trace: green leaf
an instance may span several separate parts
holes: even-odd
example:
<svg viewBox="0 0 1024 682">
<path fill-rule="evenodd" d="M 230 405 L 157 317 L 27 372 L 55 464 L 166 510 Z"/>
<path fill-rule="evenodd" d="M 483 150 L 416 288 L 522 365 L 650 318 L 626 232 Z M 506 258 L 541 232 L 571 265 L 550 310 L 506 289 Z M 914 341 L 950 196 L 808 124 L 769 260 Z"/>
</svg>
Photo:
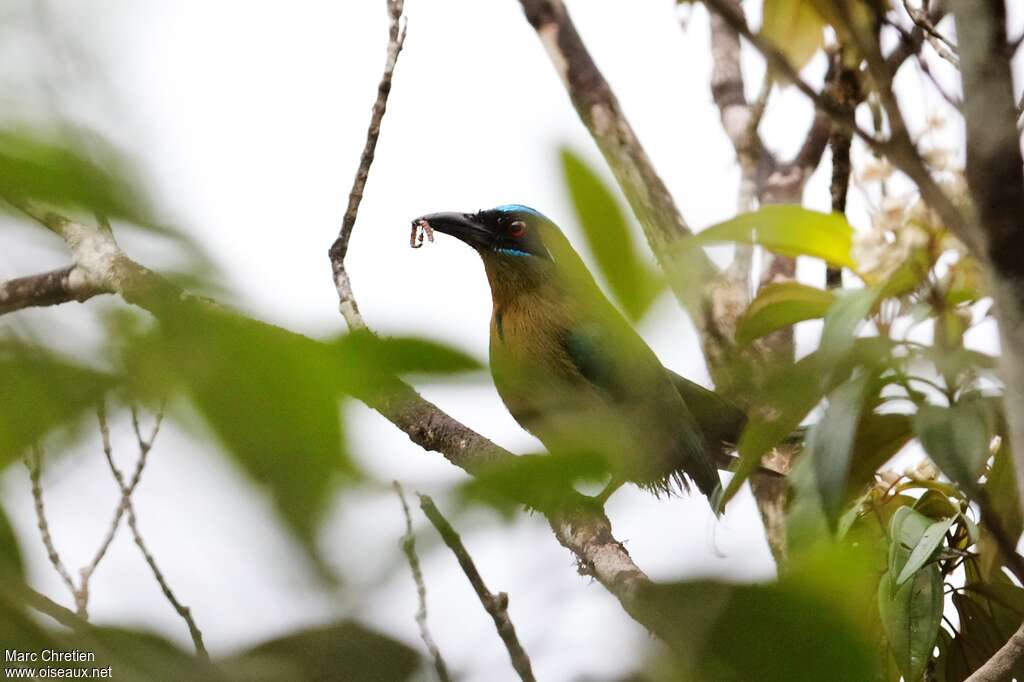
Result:
<svg viewBox="0 0 1024 682">
<path fill-rule="evenodd" d="M 908 415 L 892 413 L 880 414 L 870 413 L 862 415 L 854 444 L 849 475 L 849 487 L 854 490 L 870 483 L 878 469 L 904 447 L 913 438 L 913 429 Z"/>
<path fill-rule="evenodd" d="M 855 339 L 852 349 L 845 358 L 820 349 L 812 353 L 768 380 L 757 396 L 757 401 L 749 411 L 747 424 L 741 435 L 737 449 L 740 460 L 722 497 L 721 504 L 727 503 L 760 464 L 762 456 L 789 436 L 825 395 L 848 376 L 856 365 L 872 365 L 890 349 L 888 341 L 876 338 Z"/>
<path fill-rule="evenodd" d="M 24 565 L 18 539 L 2 507 L 0 507 L 0 581 L 7 582 L 23 582 L 25 575 Z"/>
<path fill-rule="evenodd" d="M 762 287 L 757 295 L 737 322 L 736 342 L 742 345 L 773 332 L 801 321 L 824 316 L 835 300 L 834 293 L 795 282 L 770 283 Z"/>
<path fill-rule="evenodd" d="M 38 134 L 26 131 L 0 131 L 0 195 L 18 201 L 35 201 L 58 207 L 83 209 L 110 217 L 123 218 L 136 223 L 146 222 L 146 208 L 128 179 L 132 173 L 109 147 L 96 139 L 89 140 L 89 145 L 83 145 L 81 140 L 46 139 Z M 92 160 L 98 154 L 102 156 L 102 167 Z"/>
<path fill-rule="evenodd" d="M 405 644 L 353 622 L 342 623 L 300 631 L 261 644 L 228 662 L 228 668 L 240 673 L 249 673 L 238 678 L 258 681 L 315 680 L 326 682 L 394 682 L 420 678 L 414 677 L 421 667 L 421 657 Z"/>
<path fill-rule="evenodd" d="M 908 682 L 916 682 L 920 680 L 932 654 L 940 628 L 943 595 L 941 578 L 937 565 L 933 564 L 915 573 L 913 579 L 898 586 L 890 570 L 885 573 L 879 583 L 878 602 L 882 625 L 891 651 L 900 671 Z"/>
<path fill-rule="evenodd" d="M 992 416 L 983 400 L 964 399 L 947 408 L 930 405 L 922 405 L 914 419 L 915 432 L 929 456 L 945 474 L 971 496 L 977 496 L 980 491 L 979 478 L 985 463 L 990 454 L 989 448 L 993 434 Z"/>
<path fill-rule="evenodd" d="M 717 682 L 806 682 L 823 680 L 859 682 L 875 679 L 877 663 L 871 636 L 864 624 L 865 605 L 870 603 L 874 582 L 861 555 L 838 551 L 823 556 L 821 551 L 802 557 L 799 565 L 790 566 L 777 583 L 758 585 L 734 585 L 710 581 L 652 585 L 639 593 L 638 602 L 654 624 L 654 630 L 669 645 L 673 658 L 663 679 L 710 680 Z M 838 601 L 834 595 L 841 593 L 845 597 Z"/>
<path fill-rule="evenodd" d="M 820 347 L 828 355 L 838 357 L 848 353 L 854 344 L 857 330 L 864 322 L 878 299 L 878 291 L 871 289 L 837 291 L 837 299 L 825 315 Z"/>
<path fill-rule="evenodd" d="M 796 205 L 767 205 L 754 212 L 742 214 L 734 218 L 707 228 L 686 241 L 695 245 L 703 245 L 725 242 L 735 242 L 759 245 L 786 256 L 809 256 L 821 259 L 835 266 L 856 269 L 851 253 L 853 230 L 843 215 L 836 213 L 823 213 L 809 210 Z"/>
<path fill-rule="evenodd" d="M 900 572 L 895 585 L 900 586 L 908 580 L 923 566 L 929 561 L 942 542 L 946 532 L 951 526 L 956 517 L 951 517 L 934 522 L 927 527 Z"/>
<path fill-rule="evenodd" d="M 187 390 L 196 407 L 237 463 L 257 482 L 267 487 L 284 519 L 311 547 L 313 532 L 334 485 L 358 474 L 344 447 L 339 402 L 346 385 L 345 367 L 335 347 L 227 313 L 200 311 L 183 312 L 163 319 L 160 347 L 147 346 L 150 362 L 157 347 L 163 352 L 162 360 Z"/>
<path fill-rule="evenodd" d="M 901 506 L 893 513 L 889 523 L 888 533 L 890 542 L 888 565 L 889 571 L 895 575 L 902 571 L 913 549 L 920 541 L 923 535 L 932 524 L 932 520 L 917 511 L 911 506 Z"/>
<path fill-rule="evenodd" d="M 0 468 L 22 455 L 25 449 L 40 440 L 54 428 L 75 426 L 88 410 L 97 406 L 103 397 L 118 381 L 115 377 L 83 367 L 39 349 L 15 343 L 0 343 L 0 405 L 4 406 L 0 411 Z"/>
<path fill-rule="evenodd" d="M 482 367 L 480 362 L 462 352 L 443 344 L 424 339 L 405 337 L 381 337 L 366 331 L 355 331 L 340 337 L 336 342 L 340 360 L 350 368 L 360 368 L 366 370 L 366 381 L 372 381 L 387 374 L 403 375 L 408 374 L 452 374 L 476 370 Z"/>
<path fill-rule="evenodd" d="M 764 0 L 761 35 L 782 51 L 796 69 L 803 68 L 823 44 L 825 22 L 810 0 Z"/>
<path fill-rule="evenodd" d="M 807 441 L 807 447 L 825 512 L 833 525 L 836 521 L 847 498 L 847 487 L 851 456 L 872 375 L 867 373 L 862 374 L 841 385 L 830 394 L 828 406 L 820 420 L 811 428 Z"/>
<path fill-rule="evenodd" d="M 641 259 L 627 218 L 614 194 L 601 179 L 576 153 L 563 147 L 560 154 L 565 181 L 579 221 L 598 268 L 616 300 L 631 319 L 640 319 L 666 285 L 664 279 Z"/>
<path fill-rule="evenodd" d="M 988 498 L 991 511 L 1002 524 L 1005 532 L 1011 537 L 1019 537 L 1024 529 L 1024 518 L 1021 513 L 1016 482 L 1015 468 L 1008 439 L 1004 437 L 996 454 L 985 487 L 985 492 Z M 978 551 L 980 556 L 979 569 L 983 578 L 987 580 L 1000 570 L 1003 560 L 998 545 L 983 517 Z"/>
</svg>

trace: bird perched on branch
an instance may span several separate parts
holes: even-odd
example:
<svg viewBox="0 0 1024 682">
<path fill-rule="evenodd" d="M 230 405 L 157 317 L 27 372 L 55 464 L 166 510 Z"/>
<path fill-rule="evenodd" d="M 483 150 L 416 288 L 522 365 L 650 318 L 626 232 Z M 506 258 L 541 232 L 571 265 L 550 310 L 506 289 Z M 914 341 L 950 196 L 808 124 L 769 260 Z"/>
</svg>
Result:
<svg viewBox="0 0 1024 682">
<path fill-rule="evenodd" d="M 602 499 L 626 480 L 658 492 L 693 484 L 710 499 L 721 486 L 715 461 L 727 451 L 727 443 L 735 443 L 746 419 L 745 414 L 712 392 L 668 370 L 599 289 L 588 269 L 557 226 L 536 210 L 520 205 L 506 205 L 476 213 L 438 213 L 422 216 L 413 224 L 453 236 L 475 249 L 482 259 L 491 290 L 493 305 L 490 332 L 490 363 L 496 389 L 515 420 L 554 453 L 599 452 L 613 478 Z"/>
</svg>

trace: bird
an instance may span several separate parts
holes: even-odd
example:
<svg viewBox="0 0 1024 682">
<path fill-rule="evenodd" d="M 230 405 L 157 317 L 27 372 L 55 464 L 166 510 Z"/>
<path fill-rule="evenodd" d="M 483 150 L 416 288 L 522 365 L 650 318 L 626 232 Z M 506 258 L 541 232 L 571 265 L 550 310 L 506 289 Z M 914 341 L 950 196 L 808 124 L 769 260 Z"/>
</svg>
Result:
<svg viewBox="0 0 1024 682">
<path fill-rule="evenodd" d="M 418 226 L 455 237 L 479 253 L 490 287 L 492 302 L 489 348 L 490 367 L 496 389 L 509 412 L 522 428 L 536 436 L 550 453 L 600 453 L 612 479 L 598 498 L 602 503 L 625 481 L 659 494 L 688 490 L 691 483 L 716 507 L 715 497 L 722 490 L 716 462 L 728 453 L 746 422 L 746 414 L 721 396 L 665 368 L 654 352 L 608 299 L 559 227 L 539 211 L 521 204 L 508 204 L 474 213 L 446 212 L 427 214 L 413 220 L 414 234 Z"/>
</svg>

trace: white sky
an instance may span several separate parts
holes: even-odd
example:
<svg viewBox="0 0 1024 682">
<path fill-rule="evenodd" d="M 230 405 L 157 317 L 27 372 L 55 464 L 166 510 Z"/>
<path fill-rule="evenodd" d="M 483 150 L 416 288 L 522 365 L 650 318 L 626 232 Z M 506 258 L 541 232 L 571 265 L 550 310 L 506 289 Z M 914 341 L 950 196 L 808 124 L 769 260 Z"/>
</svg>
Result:
<svg viewBox="0 0 1024 682">
<path fill-rule="evenodd" d="M 341 331 L 326 253 L 340 222 L 383 62 L 386 31 L 384 1 L 279 3 L 119 1 L 98 14 L 89 2 L 58 4 L 61 27 L 78 40 L 92 34 L 105 49 L 97 71 L 109 77 L 110 98 L 67 104 L 78 75 L 90 75 L 71 54 L 55 67 L 66 79 L 55 99 L 130 149 L 166 221 L 198 239 L 222 270 L 240 305 L 254 315 L 297 331 L 322 336 Z M 419 252 L 408 249 L 408 220 L 427 211 L 477 209 L 514 201 L 541 209 L 581 243 L 557 164 L 557 146 L 567 143 L 610 177 L 516 1 L 408 0 L 409 33 L 348 258 L 354 288 L 367 321 L 380 332 L 429 335 L 485 359 L 490 296 L 476 255 L 445 236 Z M 141 526 L 176 593 L 192 610 L 213 653 L 226 653 L 266 637 L 350 613 L 420 649 L 413 616 L 416 606 L 412 581 L 397 549 L 404 519 L 389 491 L 341 498 L 324 529 L 323 543 L 347 580 L 342 598 L 321 591 L 304 568 L 268 505 L 214 449 L 171 425 L 160 435 L 136 499 Z M 698 229 L 733 215 L 738 173 L 710 97 L 706 14 L 696 9 L 684 34 L 672 0 L 568 3 L 579 29 L 688 222 Z M 576 575 L 570 554 L 558 545 L 540 517 L 521 515 L 510 527 L 483 513 L 454 520 L 490 588 L 511 594 L 511 615 L 540 680 L 628 672 L 650 640 L 599 585 Z M 642 568 L 658 580 L 703 576 L 764 579 L 774 571 L 753 502 L 745 491 L 716 525 L 703 498 L 662 500 L 625 488 L 609 504 L 615 531 Z M 417 514 L 433 634 L 452 667 L 472 681 L 513 678 L 501 643 L 457 565 Z M 55 539 L 72 567 L 85 563 L 114 510 L 115 492 L 93 439 L 50 467 L 44 480 Z M 431 494 L 446 508 L 445 490 L 465 477 L 436 453 L 425 453 L 375 413 L 355 404 L 348 408 L 350 445 L 373 474 Z M 126 535 L 121 535 L 93 581 L 91 611 L 97 622 L 143 624 L 189 646 L 186 629 L 162 598 Z M 488 381 L 422 387 L 424 394 L 470 426 L 516 452 L 540 447 L 514 423 Z M 666 295 L 640 330 L 668 367 L 706 384 L 706 372 L 690 323 Z M 67 598 L 36 537 L 25 472 L 15 466 L 2 478 L 4 506 L 17 526 L 36 587 L 67 604 Z M 61 246 L 31 227 L 9 227 L 0 252 L 0 278 L 65 264 Z M 788 156 L 802 139 L 812 114 L 797 92 L 789 88 L 776 96 L 762 130 L 772 146 Z M 22 312 L 0 324 L 60 324 L 68 330 L 54 344 L 73 351 L 96 338 L 88 317 L 116 301 L 92 301 L 87 306 Z M 125 232 L 120 239 L 132 256 L 153 267 L 173 262 L 165 245 Z M 912 119 L 938 105 L 937 95 L 920 91 L 921 77 L 909 68 L 902 79 Z M 808 185 L 807 206 L 828 209 L 827 167 Z M 856 191 L 850 209 L 854 224 L 868 224 Z M 815 342 L 816 327 L 806 324 L 799 336 L 803 350 Z M 115 444 L 129 452 L 127 424 L 120 423 Z M 801 277 L 824 278 L 819 268 L 801 266 Z M 747 88 L 756 89 L 761 75 L 752 64 Z"/>
</svg>

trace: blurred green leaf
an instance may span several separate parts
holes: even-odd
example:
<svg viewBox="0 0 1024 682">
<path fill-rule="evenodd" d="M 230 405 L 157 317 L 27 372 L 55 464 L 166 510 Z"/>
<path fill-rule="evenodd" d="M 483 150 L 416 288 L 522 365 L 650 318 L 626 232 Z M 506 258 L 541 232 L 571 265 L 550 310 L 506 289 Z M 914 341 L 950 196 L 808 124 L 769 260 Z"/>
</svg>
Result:
<svg viewBox="0 0 1024 682">
<path fill-rule="evenodd" d="M 934 522 L 926 528 L 900 572 L 896 580 L 896 585 L 901 586 L 908 580 L 923 566 L 929 561 L 942 542 L 946 532 L 953 524 L 955 517 L 951 517 Z"/>
<path fill-rule="evenodd" d="M 989 448 L 993 434 L 993 418 L 986 403 L 976 399 L 962 399 L 950 407 L 923 405 L 914 418 L 914 427 L 918 437 L 929 456 L 942 471 L 969 495 L 976 496 L 980 491 L 979 478 L 985 463 L 990 455 Z"/>
<path fill-rule="evenodd" d="M 767 381 L 757 396 L 757 401 L 748 412 L 749 420 L 741 435 L 737 450 L 740 460 L 722 497 L 721 504 L 727 503 L 760 464 L 762 456 L 792 433 L 828 392 L 848 377 L 855 365 L 873 365 L 890 348 L 887 340 L 877 338 L 855 339 L 852 349 L 845 357 L 837 357 L 834 353 L 821 349 L 803 358 L 792 366 L 786 368 Z"/>
<path fill-rule="evenodd" d="M 880 414 L 871 413 L 862 415 L 853 447 L 849 475 L 849 489 L 856 490 L 872 481 L 877 470 L 905 446 L 913 438 L 913 430 L 910 417 L 904 414 L 892 413 Z"/>
<path fill-rule="evenodd" d="M 834 357 L 842 357 L 854 346 L 857 330 L 864 322 L 878 299 L 878 292 L 872 289 L 861 289 L 859 290 L 846 290 L 837 292 L 837 299 L 825 315 L 820 344 L 823 352 Z"/>
<path fill-rule="evenodd" d="M 146 209 L 137 192 L 128 180 L 131 174 L 108 146 L 91 136 L 86 146 L 79 140 L 48 139 L 32 131 L 0 131 L 0 195 L 18 201 L 35 201 L 57 207 L 83 209 L 110 217 L 122 218 L 137 223 L 146 223 Z M 102 168 L 89 157 L 95 157 L 97 152 L 103 155 Z"/>
<path fill-rule="evenodd" d="M 879 611 L 883 628 L 891 651 L 899 669 L 908 682 L 916 682 L 920 680 L 932 654 L 940 628 L 943 597 L 942 582 L 937 564 L 931 564 L 915 573 L 913 579 L 898 586 L 891 571 L 886 572 L 880 580 L 878 594 Z"/>
<path fill-rule="evenodd" d="M 734 218 L 707 228 L 685 242 L 689 246 L 704 245 L 723 242 L 735 242 L 759 245 L 783 255 L 795 257 L 803 255 L 822 259 L 833 265 L 857 270 L 851 255 L 853 229 L 843 215 L 836 213 L 823 213 L 809 210 L 796 205 L 767 205 L 755 212 L 742 214 Z"/>
<path fill-rule="evenodd" d="M 953 503 L 947 495 L 936 490 L 929 489 L 925 491 L 913 506 L 916 511 L 930 518 L 940 520 L 950 517 L 954 517 L 960 513 L 959 505 Z"/>
<path fill-rule="evenodd" d="M 567 148 L 562 148 L 560 154 L 565 181 L 579 221 L 599 270 L 615 298 L 629 317 L 634 320 L 641 318 L 666 285 L 664 279 L 641 259 L 627 218 L 614 194 L 594 171 L 576 154 Z"/>
<path fill-rule="evenodd" d="M 381 337 L 366 331 L 355 331 L 340 337 L 336 343 L 340 359 L 350 371 L 357 369 L 368 370 L 364 379 L 374 381 L 387 374 L 451 374 L 481 369 L 481 365 L 477 360 L 446 345 L 421 338 Z"/>
<path fill-rule="evenodd" d="M 83 367 L 39 349 L 12 342 L 0 343 L 0 405 L 5 406 L 0 411 L 0 468 L 22 455 L 26 448 L 39 441 L 54 428 L 75 426 L 86 411 L 97 406 L 103 397 L 118 381 L 115 377 Z"/>
<path fill-rule="evenodd" d="M 1008 439 L 1003 437 L 995 457 L 985 485 L 985 493 L 989 501 L 990 512 L 996 516 L 1009 537 L 1019 537 L 1024 529 L 1024 518 L 1021 511 L 1016 482 L 1015 467 Z M 995 539 L 988 527 L 983 516 L 978 550 L 979 554 L 979 570 L 983 579 L 990 580 L 1000 569 L 1003 559 Z"/>
<path fill-rule="evenodd" d="M 803 68 L 823 45 L 825 23 L 811 0 L 764 0 L 761 35 L 782 51 L 792 65 L 797 69 Z"/>
<path fill-rule="evenodd" d="M 407 645 L 351 621 L 305 630 L 263 643 L 244 653 L 229 663 L 229 669 L 244 671 L 249 682 L 285 682 L 291 680 L 316 680 L 320 682 L 392 682 L 413 679 L 421 666 L 420 656 Z"/>
<path fill-rule="evenodd" d="M 579 503 L 580 497 L 573 487 L 580 483 L 593 483 L 603 481 L 608 476 L 608 466 L 605 457 L 598 453 L 523 455 L 501 461 L 483 470 L 459 486 L 458 491 L 461 503 L 483 503 L 508 516 L 524 503 L 535 509 L 549 511 L 556 510 L 568 503 Z"/>
<path fill-rule="evenodd" d="M 795 282 L 770 283 L 762 287 L 754 299 L 737 322 L 736 343 L 743 345 L 777 330 L 804 320 L 823 317 L 836 298 L 832 292 Z"/>
<path fill-rule="evenodd" d="M 24 580 L 25 574 L 24 565 L 18 539 L 2 507 L 0 507 L 0 581 L 10 582 L 15 581 L 20 582 Z"/>
<path fill-rule="evenodd" d="M 280 514 L 308 544 L 334 484 L 358 474 L 344 447 L 339 401 L 346 386 L 343 363 L 334 347 L 228 313 L 183 310 L 179 315 L 162 319 L 160 341 L 167 372 L 174 372 L 193 399 L 194 404 L 238 464 L 256 481 L 266 486 L 274 496 Z M 150 362 L 156 359 L 151 345 L 146 348 Z"/>
<path fill-rule="evenodd" d="M 709 581 L 655 585 L 640 595 L 639 603 L 655 624 L 655 631 L 668 643 L 674 655 L 673 679 L 776 682 L 872 680 L 876 672 L 876 655 L 865 622 L 874 583 L 864 554 L 833 550 L 807 555 L 785 572 L 777 583 L 758 585 L 733 585 Z"/>
<path fill-rule="evenodd" d="M 830 523 L 834 525 L 848 497 L 847 488 L 851 457 L 871 377 L 867 372 L 861 374 L 842 384 L 829 394 L 828 405 L 821 418 L 810 430 L 807 441 L 807 448 L 814 470 L 817 487 Z"/>
</svg>

